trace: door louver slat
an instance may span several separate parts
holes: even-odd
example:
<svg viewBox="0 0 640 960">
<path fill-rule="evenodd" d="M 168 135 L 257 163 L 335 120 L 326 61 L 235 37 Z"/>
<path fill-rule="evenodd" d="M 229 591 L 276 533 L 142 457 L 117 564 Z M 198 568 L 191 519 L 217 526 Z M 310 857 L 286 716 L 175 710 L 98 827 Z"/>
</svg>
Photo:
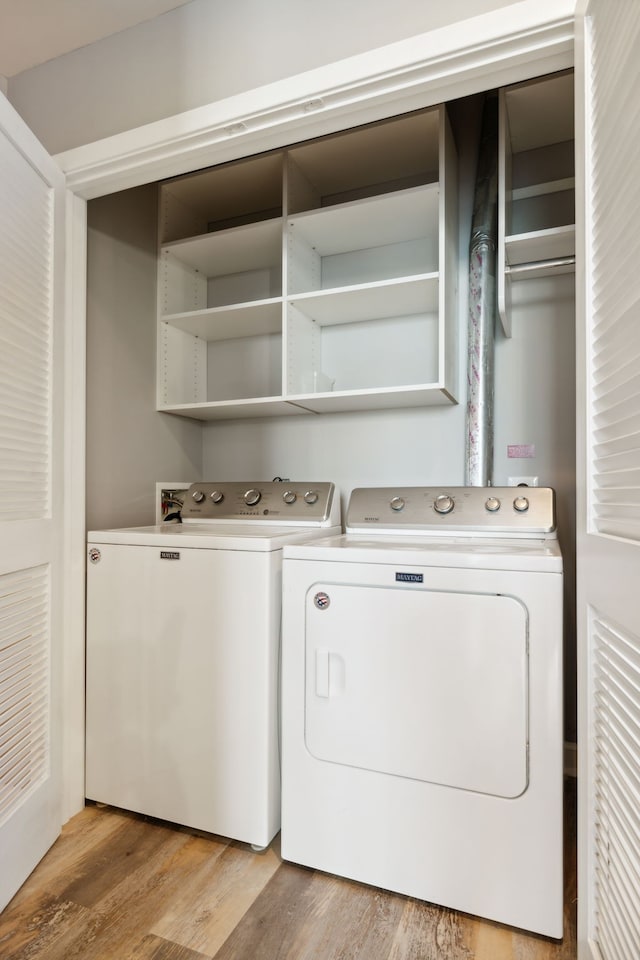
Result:
<svg viewBox="0 0 640 960">
<path fill-rule="evenodd" d="M 48 734 L 49 690 L 48 636 L 49 582 L 48 567 L 42 566 L 31 570 L 14 572 L 0 576 L 0 823 L 4 822 L 22 800 L 25 792 L 35 788 L 47 773 L 49 750 Z"/>
<path fill-rule="evenodd" d="M 637 227 L 637 211 L 640 205 L 640 185 L 635 167 L 640 146 L 640 105 L 636 94 L 640 86 L 640 60 L 636 57 L 640 36 L 640 10 L 637 4 L 625 3 L 617 6 L 593 4 L 591 19 L 592 136 L 591 145 L 591 261 L 588 265 L 592 288 L 591 373 L 592 392 L 591 427 L 591 468 L 592 523 L 594 532 L 640 542 L 638 507 L 640 500 L 640 297 L 640 233 Z M 625 478 L 616 476 L 622 465 L 605 454 L 624 451 Z M 626 79 L 618 86 L 615 79 L 618 74 Z M 618 186 L 628 182 L 631 194 Z M 615 232 L 606 226 L 615 222 Z"/>
<path fill-rule="evenodd" d="M 595 924 L 598 944 L 604 960 L 623 960 L 638 955 L 640 941 L 640 775 L 640 638 L 630 636 L 597 618 L 592 625 L 594 656 L 593 688 L 594 779 Z"/>
<path fill-rule="evenodd" d="M 0 382 L 0 448 L 3 452 L 3 468 L 0 472 L 0 521 L 47 518 L 50 510 L 50 450 L 51 366 L 52 264 L 53 198 L 48 185 L 7 140 L 0 143 L 0 158 L 4 179 L 11 187 L 0 194 L 0 221 L 4 225 L 0 237 Z M 30 494 L 26 500 L 21 489 L 28 474 Z"/>
<path fill-rule="evenodd" d="M 617 469 L 609 462 L 607 471 L 603 470 L 598 479 L 598 485 L 601 491 L 601 497 L 606 498 L 608 492 L 611 488 L 618 489 L 637 489 L 640 484 L 640 469 L 636 468 L 628 469 L 621 467 Z M 598 462 L 603 458 L 599 458 Z"/>
<path fill-rule="evenodd" d="M 587 271 L 590 281 L 591 320 L 589 366 L 591 390 L 590 430 L 590 532 L 640 544 L 640 370 L 640 234 L 637 228 L 637 211 L 640 206 L 640 185 L 635 168 L 640 147 L 640 61 L 636 55 L 640 40 L 640 5 L 632 3 L 610 4 L 593 2 L 590 8 L 591 111 L 590 212 L 588 231 L 593 240 Z M 590 623 L 593 658 L 590 725 L 593 738 L 591 833 L 592 911 L 589 933 L 603 960 L 625 960 L 640 956 L 640 777 L 640 640 L 595 615 Z M 619 189 L 621 183 L 629 184 L 629 191 Z"/>
</svg>

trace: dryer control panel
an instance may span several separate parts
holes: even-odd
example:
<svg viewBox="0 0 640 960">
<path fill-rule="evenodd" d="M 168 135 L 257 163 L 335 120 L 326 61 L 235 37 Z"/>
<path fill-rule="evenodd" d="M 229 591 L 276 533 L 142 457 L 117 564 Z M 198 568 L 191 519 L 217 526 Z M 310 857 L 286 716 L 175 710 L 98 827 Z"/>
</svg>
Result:
<svg viewBox="0 0 640 960">
<path fill-rule="evenodd" d="M 544 487 L 399 487 L 395 488 L 355 488 L 351 495 L 347 512 L 346 532 L 400 532 L 404 534 L 419 533 L 460 535 L 475 534 L 487 537 L 556 537 L 555 495 L 553 489 Z"/>
<path fill-rule="evenodd" d="M 234 521 L 258 521 L 262 523 L 274 522 L 284 524 L 328 526 L 339 524 L 339 504 L 333 483 L 326 482 L 278 481 L 247 481 L 243 482 L 199 482 L 192 484 L 187 492 L 181 512 L 183 522 Z"/>
</svg>

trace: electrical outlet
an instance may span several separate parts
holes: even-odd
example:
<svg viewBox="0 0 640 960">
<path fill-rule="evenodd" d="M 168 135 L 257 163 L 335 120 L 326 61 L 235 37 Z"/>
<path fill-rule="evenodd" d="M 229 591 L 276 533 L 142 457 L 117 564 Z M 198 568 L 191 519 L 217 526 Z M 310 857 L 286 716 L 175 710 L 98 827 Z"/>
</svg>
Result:
<svg viewBox="0 0 640 960">
<path fill-rule="evenodd" d="M 538 476 L 514 476 L 512 477 L 508 477 L 508 486 L 521 486 L 538 487 Z"/>
</svg>

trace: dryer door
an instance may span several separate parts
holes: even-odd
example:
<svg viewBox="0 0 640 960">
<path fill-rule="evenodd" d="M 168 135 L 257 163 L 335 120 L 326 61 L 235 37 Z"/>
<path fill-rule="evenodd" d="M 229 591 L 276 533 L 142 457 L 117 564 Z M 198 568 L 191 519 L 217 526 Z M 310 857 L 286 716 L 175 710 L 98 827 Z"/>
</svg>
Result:
<svg viewBox="0 0 640 960">
<path fill-rule="evenodd" d="M 528 616 L 522 602 L 508 596 L 325 583 L 314 585 L 307 594 L 306 642 L 305 742 L 311 754 L 321 760 L 508 798 L 519 796 L 527 788 L 528 694 Z"/>
</svg>

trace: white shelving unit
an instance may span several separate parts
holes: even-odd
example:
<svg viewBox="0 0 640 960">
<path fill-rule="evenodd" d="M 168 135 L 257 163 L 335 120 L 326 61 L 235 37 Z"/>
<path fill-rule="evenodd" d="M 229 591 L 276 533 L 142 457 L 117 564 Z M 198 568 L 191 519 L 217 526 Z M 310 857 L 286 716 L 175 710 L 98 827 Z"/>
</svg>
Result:
<svg viewBox="0 0 640 960">
<path fill-rule="evenodd" d="M 500 91 L 498 254 L 498 308 L 505 335 L 511 335 L 511 283 L 525 278 L 550 276 L 573 271 L 575 258 L 574 137 L 573 72 L 566 71 L 512 86 Z"/>
<path fill-rule="evenodd" d="M 455 402 L 455 372 L 457 193 L 455 150 L 444 105 L 170 181 L 160 186 L 158 409 L 199 419 L 236 418 Z"/>
</svg>

